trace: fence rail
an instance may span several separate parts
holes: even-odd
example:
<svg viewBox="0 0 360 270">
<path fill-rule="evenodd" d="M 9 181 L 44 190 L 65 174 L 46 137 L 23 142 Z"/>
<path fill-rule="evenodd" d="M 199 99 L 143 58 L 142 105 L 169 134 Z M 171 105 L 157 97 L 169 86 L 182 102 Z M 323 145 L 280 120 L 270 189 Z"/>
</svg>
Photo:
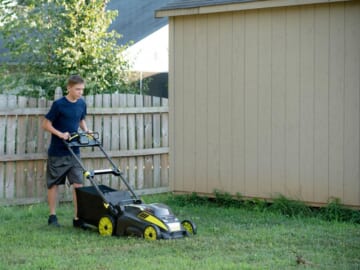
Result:
<svg viewBox="0 0 360 270">
<path fill-rule="evenodd" d="M 123 172 L 130 184 L 141 194 L 167 191 L 169 183 L 168 144 L 168 103 L 167 99 L 155 97 L 127 94 L 103 94 L 84 97 L 88 107 L 88 113 L 86 119 L 89 129 L 99 132 L 104 149 Z M 30 203 L 46 200 L 46 168 L 47 150 L 51 136 L 48 132 L 44 132 L 41 127 L 41 123 L 52 102 L 45 99 L 0 95 L 0 205 Z M 90 169 L 107 168 L 111 166 L 98 149 L 82 148 L 82 159 L 86 168 Z M 112 175 L 103 175 L 96 178 L 99 182 L 117 189 L 123 189 L 124 186 L 118 178 Z M 63 186 L 60 200 L 67 200 L 71 198 L 71 191 L 67 186 Z M 86 185 L 91 184 L 85 180 Z M 62 93 L 57 93 L 58 98 Z"/>
</svg>

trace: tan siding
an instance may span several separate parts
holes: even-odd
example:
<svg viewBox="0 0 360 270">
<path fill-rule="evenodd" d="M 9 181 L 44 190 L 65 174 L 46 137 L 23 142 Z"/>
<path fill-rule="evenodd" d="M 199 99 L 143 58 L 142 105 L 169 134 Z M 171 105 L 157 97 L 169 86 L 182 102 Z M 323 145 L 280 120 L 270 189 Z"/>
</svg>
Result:
<svg viewBox="0 0 360 270">
<path fill-rule="evenodd" d="M 317 6 L 315 10 L 315 42 L 314 44 L 315 48 L 314 71 L 315 69 L 314 80 L 314 85 L 315 89 L 314 96 L 314 125 L 315 129 L 314 134 L 314 196 L 313 200 L 316 202 L 324 202 L 328 200 L 329 180 L 329 114 L 329 106 L 328 102 L 329 98 L 329 82 L 328 78 L 329 70 L 329 60 L 328 56 L 329 48 L 329 5 L 325 6 Z"/>
<path fill-rule="evenodd" d="M 259 29 L 258 36 L 258 40 L 259 44 L 269 44 L 269 46 L 258 46 L 258 125 L 258 180 L 259 184 L 258 194 L 262 197 L 267 197 L 271 195 L 271 88 L 269 92 L 269 85 L 271 85 L 271 25 L 272 19 L 270 13 L 262 9 L 258 14 L 258 25 Z"/>
<path fill-rule="evenodd" d="M 168 95 L 169 99 L 169 147 L 169 163 L 169 167 L 172 166 L 172 169 L 169 168 L 169 186 L 170 190 L 175 190 L 175 178 L 177 177 L 175 173 L 175 167 L 171 164 L 175 164 L 175 104 L 175 93 L 174 89 L 177 89 L 175 85 L 175 76 L 177 76 L 175 65 L 175 60 L 176 56 L 175 49 L 176 49 L 175 44 L 175 35 L 176 37 L 175 28 L 175 18 L 169 18 L 169 78 L 168 80 L 169 84 L 169 91 Z"/>
<path fill-rule="evenodd" d="M 235 193 L 240 193 L 245 196 L 245 137 L 244 133 L 245 125 L 245 53 L 244 55 L 245 47 L 245 19 L 244 12 L 238 12 L 233 14 L 233 44 L 232 49 L 240 53 L 233 54 L 232 61 L 229 65 L 233 69 L 232 100 L 231 105 L 232 113 L 231 117 L 232 127 L 232 136 L 231 140 L 232 148 L 231 156 L 233 169 L 232 176 L 231 190 Z"/>
<path fill-rule="evenodd" d="M 358 3 L 356 7 L 349 4 L 345 4 L 345 52 L 352 52 L 345 55 L 345 79 L 344 100 L 345 104 L 344 119 L 344 189 L 344 202 L 348 204 L 360 205 L 360 170 L 359 172 L 360 164 L 360 130 L 360 104 L 359 106 L 360 98 L 360 25 L 359 21 L 360 11 L 360 4 Z"/>
<path fill-rule="evenodd" d="M 300 8 L 300 13 L 301 28 L 300 33 L 300 167 L 300 181 L 301 199 L 308 201 L 313 201 L 314 196 L 313 192 L 314 172 L 314 66 L 313 62 L 314 56 L 314 10 L 313 6 L 308 6 Z"/>
<path fill-rule="evenodd" d="M 272 21 L 272 41 L 271 45 L 272 61 L 271 81 L 272 109 L 271 115 L 272 119 L 272 167 L 272 193 L 280 193 L 285 195 L 286 191 L 285 172 L 285 127 L 285 100 L 286 96 L 285 85 L 285 20 L 285 13 L 283 9 L 276 9 L 271 11 Z"/>
<path fill-rule="evenodd" d="M 171 37 L 170 78 L 170 99 L 174 107 L 170 112 L 174 114 L 170 137 L 171 160 L 170 175 L 175 191 L 192 191 L 212 194 L 215 189 L 251 197 L 270 198 L 278 193 L 312 203 L 326 203 L 330 197 L 337 197 L 349 205 L 360 205 L 360 127 L 360 63 L 360 2 L 351 2 L 266 9 L 193 16 L 180 16 L 170 20 Z"/>
<path fill-rule="evenodd" d="M 208 95 L 208 101 L 207 138 L 208 138 L 207 143 L 208 153 L 207 157 L 208 175 L 207 182 L 208 180 L 207 192 L 212 193 L 216 189 L 221 189 L 219 170 L 219 164 L 220 160 L 219 151 L 220 135 L 219 102 L 220 95 L 219 86 L 219 71 L 220 49 L 219 51 L 220 41 L 219 33 L 220 19 L 220 14 L 208 15 L 208 22 L 207 26 L 208 38 L 207 42 L 208 44 L 208 65 L 205 67 L 209 73 L 207 73 L 208 85 L 207 89 Z"/>
<path fill-rule="evenodd" d="M 184 32 L 183 28 L 184 24 L 182 16 L 176 19 L 174 30 L 175 34 L 174 39 L 174 52 L 175 56 L 174 61 L 175 74 L 174 78 L 174 86 L 176 90 L 173 94 L 173 99 L 175 100 L 174 107 L 173 125 L 174 131 L 174 144 L 172 164 L 169 164 L 175 173 L 174 182 L 174 190 L 184 190 L 184 173 L 188 168 L 184 168 L 184 134 L 183 136 L 184 128 L 184 118 L 183 120 L 184 112 L 184 80 L 186 79 L 184 76 Z M 188 179 L 188 181 L 192 179 Z"/>
<path fill-rule="evenodd" d="M 258 192 L 258 147 L 257 143 L 258 139 L 258 113 L 257 115 L 258 107 L 258 36 L 257 32 L 258 26 L 258 22 L 257 11 L 253 11 L 245 13 L 245 90 L 245 167 L 245 193 L 250 196 L 255 196 Z"/>
<path fill-rule="evenodd" d="M 196 20 L 195 33 L 196 41 L 195 46 L 196 51 L 195 72 L 196 76 L 195 79 L 196 84 L 194 89 L 196 102 L 195 107 L 195 127 L 196 131 L 195 136 L 195 164 L 196 173 L 195 178 L 195 191 L 202 193 L 207 193 L 207 188 L 208 170 L 207 163 L 207 121 L 208 117 L 207 112 L 208 111 L 207 104 L 207 85 L 208 87 L 207 78 L 207 69 L 204 67 L 207 66 L 207 40 L 208 36 L 207 25 L 208 20 L 206 15 L 200 17 Z"/>
<path fill-rule="evenodd" d="M 301 198 L 300 181 L 300 157 L 299 153 L 300 149 L 300 73 L 300 12 L 300 8 L 296 7 L 287 9 L 286 16 L 286 77 L 285 76 L 286 84 L 286 124 L 285 128 L 286 138 L 286 182 L 287 194 L 295 198 Z"/>
<path fill-rule="evenodd" d="M 221 42 L 227 40 L 231 41 L 233 32 L 232 28 L 233 26 L 232 14 L 229 16 L 220 20 L 220 24 L 219 28 L 220 34 L 220 62 L 219 66 L 220 70 L 220 83 L 218 91 L 220 92 L 219 105 L 220 137 L 219 153 L 220 157 L 219 164 L 220 184 L 221 190 L 231 190 L 231 179 L 232 173 L 231 154 L 231 138 L 232 124 L 230 120 L 231 115 L 232 75 L 232 70 L 229 64 L 232 60 L 232 42 Z M 231 28 L 231 32 L 227 30 Z"/>
<path fill-rule="evenodd" d="M 194 190 L 195 186 L 195 127 L 195 90 L 194 92 L 195 84 L 195 46 L 194 48 L 195 40 L 195 20 L 191 17 L 184 17 L 183 25 L 184 33 L 183 47 L 187 49 L 184 52 L 184 65 L 183 98 L 184 102 L 183 107 L 183 145 L 185 156 L 184 154 L 183 160 L 185 169 L 184 172 L 184 191 L 190 191 Z"/>
<path fill-rule="evenodd" d="M 340 4 L 330 9 L 330 30 L 329 41 L 330 41 L 329 56 L 329 137 L 329 196 L 343 198 L 344 170 L 344 151 L 343 153 L 344 145 L 344 128 L 344 75 L 344 58 L 345 54 L 344 49 L 344 13 L 343 4 Z"/>
</svg>

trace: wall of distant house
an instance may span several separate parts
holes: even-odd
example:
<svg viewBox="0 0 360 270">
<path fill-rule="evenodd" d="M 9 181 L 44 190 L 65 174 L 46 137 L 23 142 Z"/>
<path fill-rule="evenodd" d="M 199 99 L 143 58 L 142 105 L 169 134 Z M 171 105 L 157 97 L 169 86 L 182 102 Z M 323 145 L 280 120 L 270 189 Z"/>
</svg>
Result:
<svg viewBox="0 0 360 270">
<path fill-rule="evenodd" d="M 168 52 L 168 24 L 129 47 L 125 52 L 125 54 L 128 58 L 132 65 L 131 70 L 137 71 L 148 72 L 168 72 L 168 61 L 169 57 Z"/>
</svg>

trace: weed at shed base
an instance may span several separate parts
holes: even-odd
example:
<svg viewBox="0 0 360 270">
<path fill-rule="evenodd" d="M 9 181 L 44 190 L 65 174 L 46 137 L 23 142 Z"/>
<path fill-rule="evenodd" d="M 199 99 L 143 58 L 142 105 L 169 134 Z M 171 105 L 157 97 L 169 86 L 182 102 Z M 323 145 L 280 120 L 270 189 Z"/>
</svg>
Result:
<svg viewBox="0 0 360 270">
<path fill-rule="evenodd" d="M 239 208 L 252 210 L 262 212 L 270 212 L 279 213 L 287 217 L 309 217 L 320 218 L 327 221 L 347 222 L 360 224 L 360 211 L 348 208 L 342 205 L 340 199 L 335 198 L 331 199 L 327 205 L 323 207 L 312 207 L 301 201 L 288 198 L 281 194 L 274 198 L 271 202 L 256 198 L 251 199 L 245 198 L 239 193 L 234 196 L 226 192 L 215 190 L 212 197 L 200 196 L 194 192 L 190 194 L 180 195 L 173 195 L 169 196 L 169 203 L 173 202 L 182 206 L 189 205 L 198 206 L 203 205 L 228 208 Z"/>
</svg>

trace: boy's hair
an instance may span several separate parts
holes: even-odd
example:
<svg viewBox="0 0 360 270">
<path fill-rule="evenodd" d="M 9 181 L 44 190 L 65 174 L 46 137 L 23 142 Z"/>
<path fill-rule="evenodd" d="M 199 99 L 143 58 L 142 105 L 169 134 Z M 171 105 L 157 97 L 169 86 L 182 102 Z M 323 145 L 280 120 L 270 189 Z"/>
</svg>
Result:
<svg viewBox="0 0 360 270">
<path fill-rule="evenodd" d="M 81 76 L 77 75 L 71 75 L 68 80 L 67 85 L 68 86 L 70 87 L 76 84 L 84 84 L 85 82 L 83 78 Z"/>
</svg>

